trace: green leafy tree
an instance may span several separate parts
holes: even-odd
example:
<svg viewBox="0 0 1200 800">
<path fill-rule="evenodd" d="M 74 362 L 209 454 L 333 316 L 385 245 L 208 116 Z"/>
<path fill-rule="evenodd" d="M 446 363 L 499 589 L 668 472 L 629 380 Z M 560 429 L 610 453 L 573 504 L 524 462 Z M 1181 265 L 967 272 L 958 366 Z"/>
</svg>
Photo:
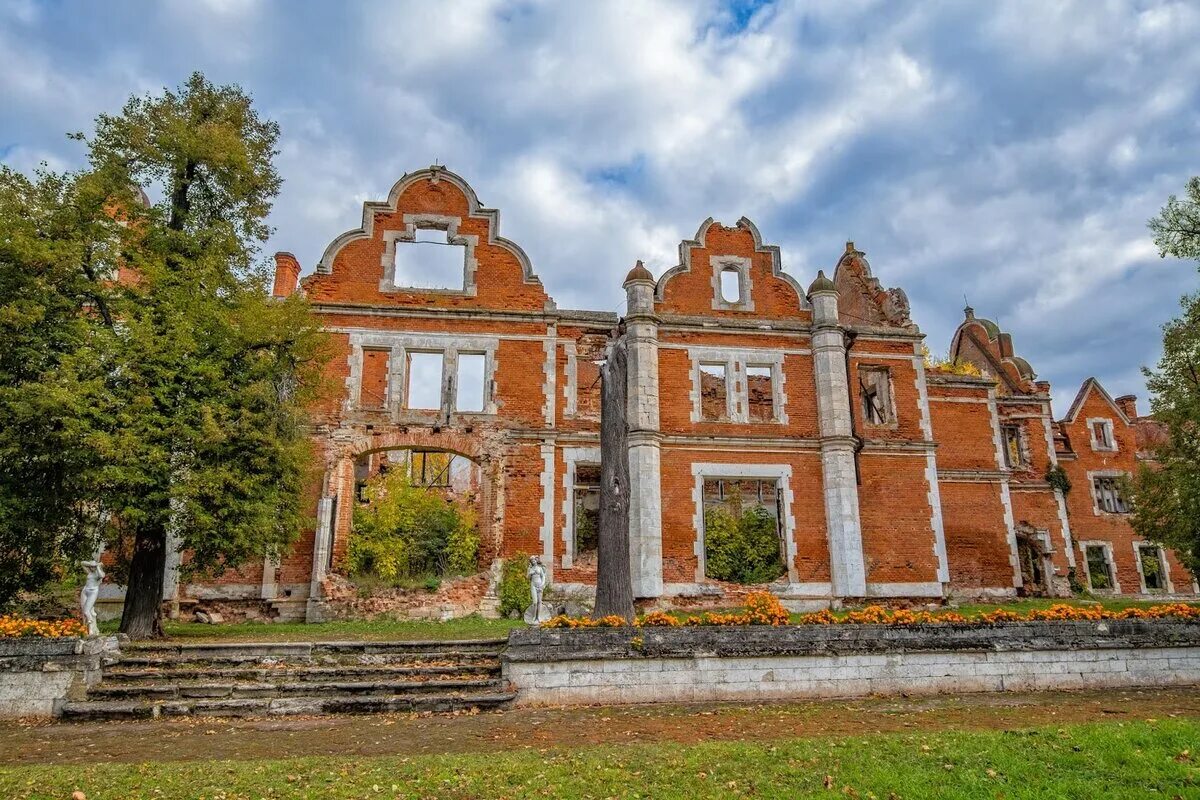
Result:
<svg viewBox="0 0 1200 800">
<path fill-rule="evenodd" d="M 1156 369 L 1144 369 L 1152 399 L 1151 406 L 1154 419 L 1165 427 L 1166 435 L 1153 449 L 1153 462 L 1142 466 L 1133 482 L 1134 507 L 1132 521 L 1135 530 L 1148 539 L 1177 551 L 1193 574 L 1200 574 L 1200 294 L 1182 298 L 1183 315 L 1164 326 L 1163 354 Z M 1187 196 L 1182 199 L 1172 195 L 1158 216 L 1149 222 L 1161 255 L 1200 260 L 1200 178 L 1193 178 L 1187 183 Z"/>
<path fill-rule="evenodd" d="M 186 574 L 216 572 L 289 545 L 301 527 L 300 489 L 310 457 L 305 412 L 319 388 L 325 341 L 302 298 L 272 301 L 257 250 L 270 232 L 265 220 L 281 182 L 272 163 L 278 137 L 277 124 L 259 119 L 248 96 L 235 86 L 215 86 L 197 73 L 178 91 L 130 100 L 119 115 L 100 115 L 88 144 L 92 171 L 115 198 L 132 186 L 157 187 L 165 197 L 159 204 L 122 202 L 117 215 L 131 234 L 122 256 L 135 278 L 115 288 L 110 311 L 114 367 L 107 377 L 108 413 L 99 447 L 105 465 L 102 477 L 104 505 L 132 545 L 121 630 L 136 638 L 161 635 L 161 591 L 169 545 L 189 552 Z"/>
<path fill-rule="evenodd" d="M 110 362 L 111 329 L 102 323 L 111 316 L 108 282 L 129 232 L 112 214 L 104 182 L 87 173 L 59 175 L 42 170 L 31 178 L 0 166 L 0 341 L 0 488 L 0 608 L 11 602 L 19 591 L 37 589 L 51 579 L 63 558 L 78 558 L 94 551 L 105 516 L 97 496 L 102 466 L 96 433 L 102 424 L 106 393 L 103 370 Z"/>
</svg>

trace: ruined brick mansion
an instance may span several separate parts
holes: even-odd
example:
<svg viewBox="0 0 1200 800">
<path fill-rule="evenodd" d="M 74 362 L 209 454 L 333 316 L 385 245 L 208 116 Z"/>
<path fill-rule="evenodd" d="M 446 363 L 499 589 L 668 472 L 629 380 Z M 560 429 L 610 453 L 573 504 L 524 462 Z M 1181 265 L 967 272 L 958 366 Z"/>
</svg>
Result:
<svg viewBox="0 0 1200 800">
<path fill-rule="evenodd" d="M 336 344 L 330 370 L 344 391 L 338 403 L 321 410 L 314 433 L 323 466 L 310 497 L 316 525 L 287 553 L 206 584 L 165 587 L 168 595 L 257 599 L 319 617 L 326 578 L 343 564 L 359 482 L 384 460 L 402 459 L 418 480 L 431 454 L 449 454 L 468 467 L 479 510 L 481 568 L 518 553 L 541 555 L 557 591 L 585 594 L 595 578 L 594 545 L 582 529 L 595 509 L 599 438 L 599 363 L 619 323 L 628 337 L 632 572 L 636 597 L 664 599 L 721 593 L 706 567 L 705 516 L 732 494 L 765 508 L 779 538 L 779 573 L 769 588 L 794 607 L 826 605 L 845 599 L 979 597 L 1070 593 L 1071 583 L 1095 593 L 1195 595 L 1197 584 L 1175 556 L 1139 539 L 1129 525 L 1120 477 L 1133 472 L 1146 442 L 1159 433 L 1152 420 L 1138 416 L 1132 395 L 1113 399 L 1095 379 L 1086 380 L 1065 416 L 1054 419 L 1048 386 L 1015 351 L 1010 335 L 968 309 L 950 344 L 950 357 L 978 369 L 931 367 L 903 291 L 884 288 L 854 244 L 806 287 L 782 268 L 779 253 L 747 218 L 728 226 L 709 219 L 679 249 L 679 263 L 656 278 L 639 264 L 627 273 L 625 314 L 558 309 L 522 248 L 501 235 L 497 211 L 483 207 L 465 180 L 436 165 L 401 177 L 384 201 L 365 203 L 361 227 L 334 238 L 308 278 L 292 254 L 276 255 L 275 295 L 304 291 Z M 454 258 L 451 275 L 434 267 Z"/>
</svg>

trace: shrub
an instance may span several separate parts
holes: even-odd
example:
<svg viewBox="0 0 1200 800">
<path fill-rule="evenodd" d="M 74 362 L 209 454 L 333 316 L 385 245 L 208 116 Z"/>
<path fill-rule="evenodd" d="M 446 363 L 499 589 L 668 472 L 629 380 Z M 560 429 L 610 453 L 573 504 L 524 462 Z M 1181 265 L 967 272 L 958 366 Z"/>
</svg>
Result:
<svg viewBox="0 0 1200 800">
<path fill-rule="evenodd" d="M 407 476 L 398 471 L 373 478 L 367 489 L 368 504 L 354 508 L 354 530 L 348 548 L 350 574 L 376 576 L 388 581 L 411 578 L 437 577 L 475 572 L 479 540 L 475 512 L 471 507 L 436 491 L 410 485 Z"/>
<path fill-rule="evenodd" d="M 522 613 L 532 602 L 530 581 L 527 574 L 529 555 L 519 553 L 513 557 L 505 560 L 502 565 L 498 592 L 501 616 L 507 616 L 512 612 Z"/>
<path fill-rule="evenodd" d="M 745 584 L 765 583 L 779 577 L 786 571 L 780 555 L 777 522 L 766 509 L 760 506 L 746 508 L 737 518 L 723 507 L 709 508 L 705 514 L 705 535 L 706 573 L 709 578 Z"/>
</svg>

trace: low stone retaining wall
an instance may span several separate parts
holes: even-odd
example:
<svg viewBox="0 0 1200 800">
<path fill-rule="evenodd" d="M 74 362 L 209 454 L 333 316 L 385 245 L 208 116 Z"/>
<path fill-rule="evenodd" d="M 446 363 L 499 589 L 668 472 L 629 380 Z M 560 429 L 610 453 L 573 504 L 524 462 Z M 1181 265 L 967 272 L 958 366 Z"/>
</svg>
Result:
<svg viewBox="0 0 1200 800">
<path fill-rule="evenodd" d="M 1200 622 L 1153 620 L 1112 620 L 1101 622 L 1062 621 L 1002 623 L 987 626 L 943 625 L 893 627 L 880 625 L 620 628 L 561 630 L 521 629 L 512 632 L 504 659 L 504 676 L 519 689 L 518 704 L 547 705 L 844 697 L 878 695 L 1200 684 Z"/>
<path fill-rule="evenodd" d="M 28 638 L 0 639 L 0 718 L 55 715 L 63 702 L 69 699 L 82 699 L 88 687 L 99 681 L 105 654 L 116 650 L 116 637 L 52 639 Z"/>
</svg>

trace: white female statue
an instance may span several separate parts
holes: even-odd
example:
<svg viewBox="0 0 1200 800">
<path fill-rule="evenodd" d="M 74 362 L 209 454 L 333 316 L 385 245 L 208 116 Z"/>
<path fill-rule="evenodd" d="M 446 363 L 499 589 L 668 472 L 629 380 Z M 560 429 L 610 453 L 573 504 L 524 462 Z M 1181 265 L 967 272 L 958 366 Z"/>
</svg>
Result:
<svg viewBox="0 0 1200 800">
<path fill-rule="evenodd" d="M 545 613 L 542 597 L 547 581 L 546 569 L 537 556 L 530 556 L 527 572 L 527 576 L 530 580 L 532 604 L 524 613 L 524 619 L 526 623 L 536 625 L 545 620 L 549 615 Z"/>
<path fill-rule="evenodd" d="M 80 596 L 80 605 L 83 617 L 88 629 L 88 636 L 98 636 L 99 632 L 95 609 L 95 605 L 105 573 L 98 559 L 97 560 L 80 562 L 89 572 Z"/>
</svg>

